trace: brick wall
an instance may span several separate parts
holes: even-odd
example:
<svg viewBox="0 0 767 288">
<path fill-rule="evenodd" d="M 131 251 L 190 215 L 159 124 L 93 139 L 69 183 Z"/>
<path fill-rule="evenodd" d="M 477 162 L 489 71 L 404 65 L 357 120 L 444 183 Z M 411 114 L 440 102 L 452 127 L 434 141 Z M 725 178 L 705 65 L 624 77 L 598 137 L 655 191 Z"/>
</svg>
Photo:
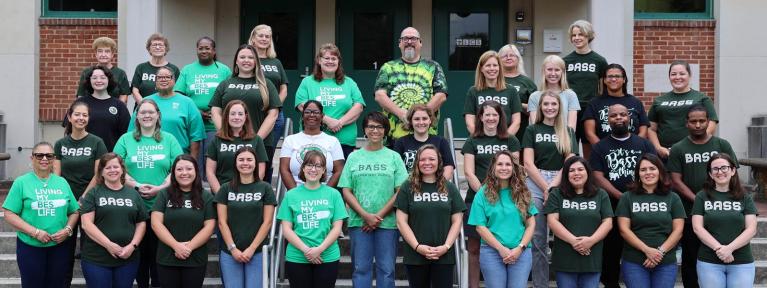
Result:
<svg viewBox="0 0 767 288">
<path fill-rule="evenodd" d="M 714 98 L 714 82 L 715 30 L 716 22 L 712 20 L 691 21 L 687 20 L 636 20 L 634 24 L 633 78 L 634 94 L 649 108 L 654 98 L 662 93 L 644 92 L 644 64 L 668 64 L 675 60 L 684 60 L 692 64 L 700 64 L 700 90 L 710 97 Z"/>
<path fill-rule="evenodd" d="M 94 39 L 104 36 L 117 40 L 117 19 L 62 19 L 40 18 L 39 23 L 40 28 L 39 99 L 39 121 L 61 121 L 69 105 L 75 97 L 80 73 L 84 67 L 95 64 L 95 52 L 91 46 Z"/>
</svg>

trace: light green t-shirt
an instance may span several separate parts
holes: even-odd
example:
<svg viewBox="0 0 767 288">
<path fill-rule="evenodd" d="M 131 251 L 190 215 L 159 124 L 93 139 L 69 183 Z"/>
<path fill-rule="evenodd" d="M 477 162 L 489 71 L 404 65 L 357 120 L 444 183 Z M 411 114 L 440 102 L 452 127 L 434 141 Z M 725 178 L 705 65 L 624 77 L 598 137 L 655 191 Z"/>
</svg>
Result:
<svg viewBox="0 0 767 288">
<path fill-rule="evenodd" d="M 94 176 L 95 166 L 95 162 L 104 154 L 108 152 L 106 147 L 101 138 L 92 134 L 88 134 L 84 138 L 77 140 L 68 135 L 58 140 L 54 146 L 54 153 L 56 157 L 61 163 L 61 176 L 67 180 L 76 199 L 80 199 L 85 189 Z"/>
<path fill-rule="evenodd" d="M 297 107 L 309 100 L 318 100 L 323 106 L 324 115 L 336 119 L 340 119 L 351 109 L 353 105 L 358 103 L 365 106 L 365 102 L 357 85 L 351 78 L 345 76 L 343 84 L 337 84 L 334 79 L 324 79 L 319 82 L 310 76 L 303 79 L 296 93 L 295 105 Z M 335 133 L 327 129 L 322 130 L 327 134 L 338 138 L 340 143 L 344 145 L 355 146 L 357 134 L 357 121 L 354 121 Z"/>
<path fill-rule="evenodd" d="M 343 199 L 340 193 L 333 188 L 323 184 L 318 188 L 313 190 L 306 188 L 303 184 L 288 191 L 282 201 L 278 210 L 277 219 L 284 221 L 291 222 L 293 231 L 308 247 L 317 247 L 324 241 L 332 228 L 334 222 L 345 219 L 348 217 Z M 309 263 L 302 252 L 289 242 L 285 253 L 286 261 L 296 263 Z M 340 253 L 338 242 L 334 241 L 330 246 L 321 253 L 321 258 L 324 263 L 340 260 Z"/>
<path fill-rule="evenodd" d="M 525 229 L 525 223 L 526 219 L 523 219 L 519 209 L 511 198 L 511 192 L 509 188 L 504 188 L 499 191 L 500 199 L 494 203 L 490 203 L 487 199 L 485 195 L 486 186 L 483 185 L 478 192 L 472 204 L 471 211 L 468 221 L 468 225 L 487 227 L 493 235 L 504 247 L 513 248 L 519 245 L 522 239 Z M 539 213 L 532 201 L 529 205 L 527 216 L 532 217 Z M 483 238 L 480 243 L 487 243 Z M 530 242 L 527 246 L 530 247 Z"/>
<path fill-rule="evenodd" d="M 167 132 L 174 136 L 185 153 L 189 153 L 190 146 L 192 142 L 203 141 L 206 137 L 206 133 L 202 117 L 194 103 L 191 99 L 176 92 L 173 96 L 166 98 L 159 96 L 159 94 L 155 94 L 145 97 L 145 99 L 150 99 L 156 102 L 161 113 L 161 127 L 162 131 Z M 134 131 L 137 113 L 133 113 L 132 117 L 127 131 Z"/>
<path fill-rule="evenodd" d="M 364 210 L 371 213 L 375 213 L 381 210 L 394 194 L 396 188 L 408 178 L 407 170 L 399 154 L 385 147 L 375 151 L 369 151 L 363 148 L 352 152 L 346 162 L 338 184 L 338 188 L 350 188 L 359 203 Z M 378 228 L 397 229 L 395 215 L 393 208 L 380 224 Z M 351 208 L 348 227 L 363 227 L 364 219 Z"/>
<path fill-rule="evenodd" d="M 50 234 L 54 234 L 65 227 L 70 213 L 75 213 L 79 208 L 78 203 L 65 179 L 54 174 L 50 174 L 47 183 L 40 180 L 32 171 L 15 179 L 4 202 L 2 207 L 16 214 L 27 223 Z M 17 235 L 19 240 L 31 246 L 40 247 L 50 247 L 58 244 L 53 241 L 44 244 L 33 237 L 18 230 Z"/>
<path fill-rule="evenodd" d="M 277 203 L 272 186 L 268 183 L 263 181 L 253 183 L 237 185 L 237 192 L 233 190 L 229 183 L 225 183 L 214 197 L 214 200 L 217 204 L 226 206 L 227 216 L 227 222 L 232 237 L 235 244 L 238 249 L 243 250 L 251 245 L 263 223 L 264 219 L 264 206 L 268 205 L 275 206 Z M 256 253 L 260 252 L 264 244 L 263 240 L 256 249 Z M 232 253 L 224 247 L 220 247 L 221 251 L 230 254 Z"/>
<path fill-rule="evenodd" d="M 232 73 L 229 67 L 220 62 L 216 61 L 210 65 L 206 66 L 202 65 L 198 60 L 196 62 L 186 65 L 182 70 L 174 88 L 174 90 L 179 92 L 191 98 L 199 110 L 204 111 L 210 111 L 209 103 L 219 83 L 230 77 Z M 216 131 L 215 127 L 211 120 L 205 120 L 205 131 Z"/>
<path fill-rule="evenodd" d="M 205 190 L 201 191 L 202 201 L 202 208 L 194 208 L 191 198 L 191 192 L 182 192 L 181 207 L 173 207 L 168 190 L 161 190 L 157 197 L 157 201 L 152 208 L 152 212 L 156 212 L 163 213 L 163 224 L 167 229 L 175 240 L 179 242 L 184 242 L 191 241 L 204 226 L 204 222 L 207 220 L 215 219 L 215 210 L 213 204 L 213 195 Z M 162 241 L 158 241 L 156 259 L 157 263 L 165 266 L 188 267 L 197 267 L 204 266 L 208 262 L 207 247 L 207 243 L 193 250 L 188 258 L 184 260 L 174 257 L 174 250 Z"/>
<path fill-rule="evenodd" d="M 658 247 L 663 244 L 672 232 L 673 224 L 673 219 L 687 218 L 680 199 L 676 193 L 670 192 L 665 195 L 660 195 L 656 193 L 650 194 L 639 194 L 632 192 L 624 192 L 616 208 L 616 216 L 630 219 L 631 229 L 641 241 L 650 247 Z M 622 256 L 624 261 L 642 264 L 646 258 L 645 254 L 627 243 L 623 248 Z M 660 264 L 676 263 L 676 247 L 668 250 Z"/>
</svg>

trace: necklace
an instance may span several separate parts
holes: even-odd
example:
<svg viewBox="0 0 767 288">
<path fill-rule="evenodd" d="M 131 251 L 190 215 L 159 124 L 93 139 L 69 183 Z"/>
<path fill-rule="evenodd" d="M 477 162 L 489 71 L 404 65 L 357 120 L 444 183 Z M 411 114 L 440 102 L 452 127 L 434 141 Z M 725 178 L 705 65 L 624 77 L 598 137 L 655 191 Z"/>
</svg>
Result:
<svg viewBox="0 0 767 288">
<path fill-rule="evenodd" d="M 39 181 L 43 183 L 43 188 L 47 188 L 49 180 L 50 180 L 50 177 L 46 178 L 45 179 L 44 181 L 43 179 L 38 177 Z"/>
</svg>

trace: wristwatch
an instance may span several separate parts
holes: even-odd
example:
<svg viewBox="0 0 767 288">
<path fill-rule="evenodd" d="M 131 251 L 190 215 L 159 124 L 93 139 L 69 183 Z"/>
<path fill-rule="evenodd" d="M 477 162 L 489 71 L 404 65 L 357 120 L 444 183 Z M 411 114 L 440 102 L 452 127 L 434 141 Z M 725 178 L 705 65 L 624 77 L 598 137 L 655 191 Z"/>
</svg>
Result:
<svg viewBox="0 0 767 288">
<path fill-rule="evenodd" d="M 232 250 L 236 249 L 236 245 L 233 243 L 230 244 L 226 247 L 228 247 L 228 251 L 232 251 Z"/>
<path fill-rule="evenodd" d="M 526 249 L 526 245 L 525 245 L 521 243 L 517 246 L 517 247 L 523 250 Z"/>
</svg>

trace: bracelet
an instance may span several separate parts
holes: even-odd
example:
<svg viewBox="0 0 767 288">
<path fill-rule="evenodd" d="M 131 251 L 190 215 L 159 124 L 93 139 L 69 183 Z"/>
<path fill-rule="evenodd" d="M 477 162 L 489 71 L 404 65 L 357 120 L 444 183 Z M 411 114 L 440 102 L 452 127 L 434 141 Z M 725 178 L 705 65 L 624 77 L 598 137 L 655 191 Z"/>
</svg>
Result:
<svg viewBox="0 0 767 288">
<path fill-rule="evenodd" d="M 421 246 L 421 244 L 417 244 L 417 245 L 414 250 L 417 252 L 419 252 L 416 250 L 420 247 L 418 246 Z"/>
<path fill-rule="evenodd" d="M 665 256 L 665 255 L 667 251 L 664 251 L 666 250 L 661 247 L 663 246 L 659 246 L 658 248 L 657 246 L 657 249 L 660 253 L 661 251 L 661 254 Z"/>
<path fill-rule="evenodd" d="M 73 230 L 70 225 L 67 225 L 64 227 L 67 231 L 68 236 L 71 237 L 73 234 Z"/>
<path fill-rule="evenodd" d="M 34 233 L 33 238 L 37 238 L 38 234 L 39 234 L 40 230 L 36 228 Z"/>
</svg>

